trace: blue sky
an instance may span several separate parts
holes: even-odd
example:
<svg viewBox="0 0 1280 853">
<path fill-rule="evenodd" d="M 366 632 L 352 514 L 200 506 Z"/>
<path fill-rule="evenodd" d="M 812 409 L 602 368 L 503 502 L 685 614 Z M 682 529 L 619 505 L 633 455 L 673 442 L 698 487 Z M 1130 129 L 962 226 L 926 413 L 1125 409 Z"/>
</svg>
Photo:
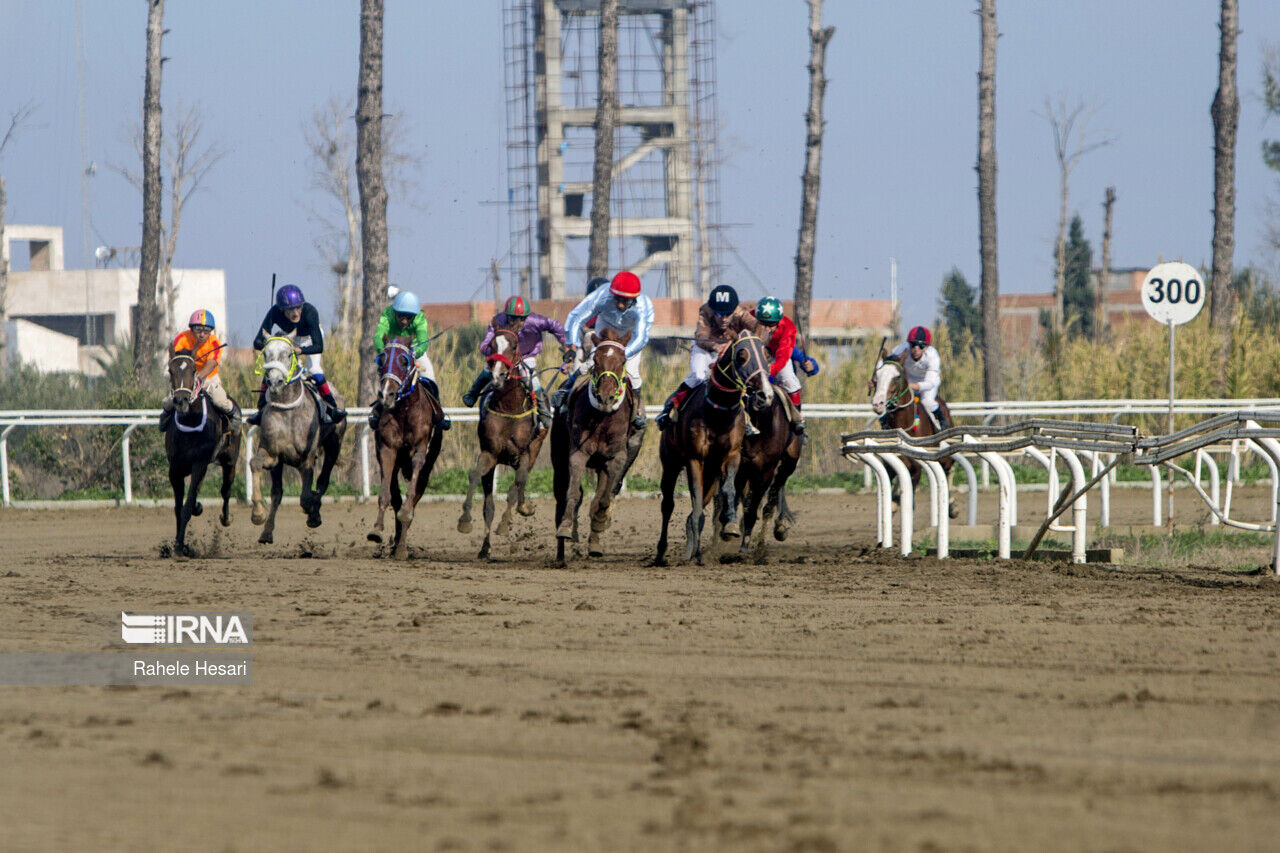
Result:
<svg viewBox="0 0 1280 853">
<path fill-rule="evenodd" d="M 1071 178 L 1071 201 L 1097 251 L 1105 186 L 1117 187 L 1112 263 L 1117 267 L 1153 265 L 1158 256 L 1199 264 L 1209 259 L 1212 224 L 1212 127 L 1208 111 L 1216 87 L 1218 7 L 1208 0 L 1086 0 L 1054 3 L 998 3 L 997 131 L 1000 280 L 1002 292 L 1048 291 L 1057 211 L 1057 175 L 1043 101 L 1061 93 L 1097 104 L 1093 127 L 1115 138 L 1113 144 L 1086 156 Z M 888 297 L 888 258 L 897 257 L 905 322 L 933 321 L 939 284 L 953 264 L 977 284 L 976 136 L 977 0 L 907 0 L 895 4 L 827 0 L 826 22 L 838 28 L 828 52 L 827 122 L 814 292 L 820 297 Z M 206 138 L 228 151 L 185 210 L 177 264 L 226 269 L 231 330 L 244 341 L 266 307 L 271 273 L 300 284 L 322 308 L 331 304 L 332 277 L 320 261 L 307 209 L 322 202 L 310 189 L 302 126 L 316 107 L 354 94 L 358 52 L 358 4 L 302 0 L 198 2 L 168 0 L 163 99 L 172 116 L 178 103 L 202 106 Z M 432 300 L 464 299 L 481 285 L 489 258 L 507 250 L 506 212 L 484 202 L 506 197 L 500 0 L 410 2 L 387 0 L 384 91 L 388 107 L 405 115 L 408 148 L 422 156 L 416 207 L 391 199 L 391 279 Z M 722 208 L 732 241 L 755 274 L 780 295 L 792 292 L 807 95 L 807 9 L 803 0 L 720 0 L 717 7 Z M 82 263 L 74 3 L 0 0 L 0 118 L 30 98 L 40 107 L 30 127 L 3 155 L 11 223 L 57 224 L 66 228 L 68 266 Z M 87 156 L 100 167 L 91 182 L 91 244 L 136 245 L 140 238 L 140 197 L 108 164 L 131 162 L 129 128 L 141 111 L 146 3 L 85 0 L 84 15 Z M 1280 41 L 1280 2 L 1240 0 L 1240 117 L 1236 264 L 1273 264 L 1261 241 L 1264 199 L 1279 190 L 1258 154 L 1262 138 L 1280 137 L 1280 122 L 1265 124 L 1259 85 L 1263 45 Z M 734 264 L 728 276 L 747 298 L 761 295 L 749 276 Z"/>
</svg>

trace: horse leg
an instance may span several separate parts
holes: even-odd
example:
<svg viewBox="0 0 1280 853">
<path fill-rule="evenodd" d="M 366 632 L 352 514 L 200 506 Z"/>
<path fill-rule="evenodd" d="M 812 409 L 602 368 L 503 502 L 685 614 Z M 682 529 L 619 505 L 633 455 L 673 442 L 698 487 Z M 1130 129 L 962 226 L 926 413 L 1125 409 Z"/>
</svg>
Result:
<svg viewBox="0 0 1280 853">
<path fill-rule="evenodd" d="M 761 478 L 754 482 L 741 484 L 740 492 L 743 506 L 741 554 L 746 555 L 750 550 L 754 531 L 759 515 L 760 507 L 765 489 Z M 767 525 L 768 510 L 766 509 L 765 521 Z M 763 545 L 763 533 L 760 540 Z"/>
<path fill-rule="evenodd" d="M 525 517 L 532 517 L 537 509 L 534 505 L 527 503 L 527 481 L 536 456 L 531 449 L 527 449 L 520 458 L 520 463 L 516 470 L 514 483 L 518 488 L 518 502 L 516 508 L 516 512 Z"/>
<path fill-rule="evenodd" d="M 274 529 L 277 512 L 283 497 L 283 476 L 284 462 L 278 461 L 270 469 L 272 481 L 271 500 L 263 527 L 263 531 L 258 540 L 260 544 L 272 544 Z"/>
<path fill-rule="evenodd" d="M 481 479 L 481 486 L 483 490 L 483 515 L 485 523 L 485 538 L 478 556 L 479 559 L 488 559 L 490 554 L 490 547 L 491 543 L 490 532 L 495 512 L 495 501 L 493 490 L 497 466 L 495 462 L 484 474 Z M 500 525 L 499 530 L 500 535 L 505 532 Z"/>
<path fill-rule="evenodd" d="M 392 463 L 390 479 L 390 505 L 395 523 L 395 531 L 391 544 L 393 548 L 397 545 L 401 538 L 402 526 L 399 515 L 403 502 L 400 483 L 400 477 L 403 472 L 399 460 L 398 451 L 392 457 Z"/>
<path fill-rule="evenodd" d="M 568 465 L 568 481 L 566 485 L 565 503 L 556 532 L 558 540 L 557 568 L 565 567 L 563 552 L 564 540 L 576 535 L 577 516 L 582 497 L 582 487 L 581 482 L 588 456 L 578 449 L 569 454 Z"/>
<path fill-rule="evenodd" d="M 383 540 L 384 520 L 385 513 L 390 502 L 391 486 L 396 476 L 396 468 L 395 449 L 388 445 L 379 443 L 377 449 L 377 458 L 379 470 L 378 510 L 373 530 L 367 534 L 367 540 L 380 544 Z"/>
<path fill-rule="evenodd" d="M 741 532 L 737 519 L 737 507 L 736 480 L 741 457 L 735 453 L 727 459 L 720 481 L 720 492 L 722 496 L 720 511 L 721 525 L 720 538 L 724 541 L 730 541 L 741 536 Z"/>
<path fill-rule="evenodd" d="M 509 532 L 516 505 L 523 501 L 522 485 L 520 481 L 520 469 L 523 464 L 523 460 L 517 460 L 513 480 L 508 490 L 505 508 L 496 530 L 497 535 L 505 535 Z"/>
<path fill-rule="evenodd" d="M 406 479 L 410 489 L 409 500 L 398 509 L 396 514 L 397 526 L 397 535 L 393 558 L 398 559 L 407 559 L 407 533 L 412 523 L 419 493 L 417 483 L 419 477 L 426 462 L 426 450 L 420 448 L 414 450 L 408 467 Z"/>
<path fill-rule="evenodd" d="M 222 473 L 222 480 L 220 492 L 222 500 L 222 511 L 220 517 L 220 524 L 224 527 L 230 526 L 231 521 L 230 512 L 230 501 L 235 471 L 235 465 L 234 461 L 221 463 Z"/>
<path fill-rule="evenodd" d="M 665 556 L 668 545 L 668 533 L 669 523 L 675 504 L 674 490 L 681 470 L 678 464 L 673 461 L 669 462 L 664 459 L 662 465 L 661 491 L 662 495 L 661 506 L 662 519 L 661 530 L 653 565 L 661 567 L 668 564 Z"/>
<path fill-rule="evenodd" d="M 471 472 L 468 491 L 463 506 L 461 515 L 457 524 L 457 531 L 465 534 L 471 532 L 472 528 L 471 509 L 475 491 L 484 472 L 494 465 L 492 455 L 482 449 L 477 452 L 476 459 Z"/>
<path fill-rule="evenodd" d="M 794 458 L 785 454 L 774 477 L 770 490 L 769 505 L 766 509 L 767 514 L 771 508 L 777 508 L 777 515 L 774 524 L 774 538 L 778 541 L 785 541 L 790 529 L 795 524 L 795 518 L 787 506 L 785 486 L 789 478 L 794 472 L 798 463 L 798 456 Z"/>
<path fill-rule="evenodd" d="M 686 520 L 686 562 L 695 559 L 698 565 L 702 565 L 701 535 L 705 521 L 704 504 L 704 488 L 703 477 L 704 465 L 701 460 L 689 460 L 686 469 L 692 507 L 689 515 Z"/>
<path fill-rule="evenodd" d="M 184 516 L 188 524 L 191 517 L 199 515 L 201 511 L 198 498 L 201 485 L 208 468 L 208 462 L 196 462 L 192 467 L 190 482 L 184 509 Z M 183 552 L 185 556 L 192 556 L 193 552 L 185 542 L 185 528 L 184 535 Z"/>
<path fill-rule="evenodd" d="M 320 505 L 320 494 L 313 487 L 314 468 L 308 465 L 300 469 L 300 473 L 302 482 L 300 503 L 303 510 L 307 515 L 307 526 L 312 529 L 321 526 Z"/>
<path fill-rule="evenodd" d="M 950 489 L 950 476 L 953 465 L 953 459 L 949 457 L 941 462 L 944 472 L 944 477 L 948 485 L 949 504 L 948 505 L 948 517 L 953 520 L 959 516 L 955 498 Z"/>
<path fill-rule="evenodd" d="M 618 490 L 618 484 L 625 475 L 628 465 L 627 456 L 615 456 L 608 461 L 604 469 L 599 473 L 595 498 L 593 502 L 591 520 L 591 532 L 589 536 L 589 556 L 603 556 L 603 550 L 599 544 L 599 535 L 608 529 L 612 523 L 610 514 L 612 502 Z"/>
<path fill-rule="evenodd" d="M 253 494 L 252 505 L 251 522 L 256 525 L 263 525 L 267 514 L 262 473 L 264 469 L 270 469 L 277 460 L 267 454 L 260 443 L 251 461 L 250 472 Z"/>
<path fill-rule="evenodd" d="M 176 529 L 173 556 L 185 555 L 185 531 L 187 523 L 184 506 L 185 476 L 175 464 L 170 463 L 169 476 L 174 497 L 174 510 Z"/>
</svg>

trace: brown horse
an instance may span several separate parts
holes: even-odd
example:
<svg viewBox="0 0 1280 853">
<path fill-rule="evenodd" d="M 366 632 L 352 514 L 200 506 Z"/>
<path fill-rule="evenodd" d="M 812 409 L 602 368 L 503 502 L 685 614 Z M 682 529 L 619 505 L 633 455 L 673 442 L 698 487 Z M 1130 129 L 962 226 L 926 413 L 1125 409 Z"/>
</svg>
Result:
<svg viewBox="0 0 1280 853">
<path fill-rule="evenodd" d="M 756 399 L 768 398 L 772 391 L 768 381 L 768 362 L 762 342 L 752 334 L 744 333 L 732 344 L 726 347 L 711 369 L 708 379 L 693 390 L 680 408 L 679 417 L 663 431 L 659 452 L 662 469 L 662 525 L 654 562 L 658 566 L 666 565 L 669 520 L 674 507 L 674 490 L 681 471 L 685 472 L 689 487 L 692 509 L 686 521 L 686 559 L 702 564 L 701 534 L 705 521 L 705 507 L 719 487 L 722 494 L 718 500 L 720 539 L 728 541 L 741 535 L 736 519 L 736 484 L 745 427 L 742 411 L 744 395 L 750 393 Z"/>
<path fill-rule="evenodd" d="M 511 525 L 513 508 L 524 516 L 534 515 L 534 507 L 526 502 L 525 489 L 530 470 L 542 447 L 547 432 L 539 428 L 536 403 L 519 354 L 517 333 L 509 329 L 497 329 L 493 338 L 493 353 L 487 360 L 494 390 L 481 400 L 480 418 L 477 429 L 479 446 L 469 488 L 457 526 L 460 533 L 468 533 L 472 531 L 471 506 L 477 485 L 483 483 L 485 536 L 478 558 L 484 559 L 490 556 L 490 530 L 495 512 L 493 486 L 497 464 L 505 464 L 515 469 L 514 480 L 508 492 L 507 505 L 497 529 L 498 536 L 506 534 Z"/>
<path fill-rule="evenodd" d="M 937 434 L 939 430 L 932 417 L 909 386 L 904 367 L 905 353 L 894 356 L 887 354 L 883 347 L 868 385 L 872 398 L 872 409 L 879 415 L 882 428 L 889 430 L 899 429 L 914 437 L 925 437 Z M 923 469 L 915 460 L 903 457 L 911 479 L 912 491 L 918 485 Z M 953 423 L 947 403 L 939 396 L 937 401 L 945 426 Z M 953 463 L 951 456 L 939 461 L 948 479 Z M 954 519 L 957 515 L 954 499 L 949 504 L 949 516 Z M 891 482 L 895 480 L 895 472 L 891 466 L 887 466 Z M 894 483 L 894 500 L 897 500 L 898 484 Z"/>
<path fill-rule="evenodd" d="M 216 463 L 222 467 L 222 511 L 219 522 L 225 527 L 230 525 L 229 504 L 235 465 L 240 453 L 241 431 L 229 429 L 229 418 L 216 409 L 202 390 L 191 350 L 178 350 L 167 364 L 175 410 L 167 426 L 165 443 L 169 464 L 169 476 L 173 492 L 176 527 L 174 555 L 190 556 L 192 552 L 184 537 L 191 517 L 202 515 L 203 507 L 198 498 L 201 484 L 209 465 Z M 184 498 L 185 480 L 190 476 L 190 486 Z"/>
<path fill-rule="evenodd" d="M 584 345 L 594 341 L 587 379 L 571 392 L 553 420 L 551 442 L 556 502 L 557 548 L 556 567 L 565 567 L 565 541 L 577 538 L 577 515 L 583 496 L 582 479 L 587 469 L 597 471 L 597 486 L 591 510 L 591 531 L 588 543 L 590 556 L 603 556 L 598 536 L 610 526 L 609 510 L 614 496 L 614 488 L 639 450 L 644 430 L 632 434 L 630 427 L 638 401 L 625 378 L 626 364 L 625 348 L 632 335 L 610 329 L 584 336 Z"/>
<path fill-rule="evenodd" d="M 407 533 L 412 523 L 416 506 L 428 484 L 431 471 L 440 451 L 441 431 L 438 426 L 444 414 L 439 403 L 419 383 L 411 341 L 397 338 L 387 344 L 378 361 L 378 390 L 382 411 L 374 431 L 381 478 L 377 519 L 368 540 L 381 543 L 385 511 L 389 504 L 395 512 L 395 535 L 391 542 L 394 559 L 407 558 Z M 403 502 L 399 479 L 403 474 L 409 490 L 409 502 Z"/>
<path fill-rule="evenodd" d="M 750 550 L 753 531 L 763 502 L 764 527 L 775 517 L 773 535 L 776 540 L 784 541 L 795 520 L 785 499 L 785 484 L 796 469 L 803 445 L 802 437 L 792 430 L 783 393 L 769 385 L 767 393 L 754 396 L 745 413 L 759 432 L 755 435 L 744 438 L 736 482 L 737 492 L 743 507 L 743 533 L 740 551 L 744 556 Z M 759 546 L 763 552 L 764 536 L 762 531 Z"/>
</svg>

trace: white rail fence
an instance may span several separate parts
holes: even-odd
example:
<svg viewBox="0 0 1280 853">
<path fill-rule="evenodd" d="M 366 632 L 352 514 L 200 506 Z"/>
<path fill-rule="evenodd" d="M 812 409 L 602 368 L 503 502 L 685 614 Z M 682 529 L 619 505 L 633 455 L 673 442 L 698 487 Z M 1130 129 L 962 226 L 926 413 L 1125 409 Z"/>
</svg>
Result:
<svg viewBox="0 0 1280 853">
<path fill-rule="evenodd" d="M 159 415 L 159 410 L 0 410 L 0 489 L 4 506 L 12 505 L 7 441 L 16 430 L 71 426 L 125 427 L 120 446 L 123 503 L 134 504 L 132 481 L 131 436 L 139 427 L 152 428 Z M 976 421 L 984 425 L 996 418 L 1025 418 L 1037 416 L 1082 417 L 1116 423 L 1128 417 L 1167 413 L 1168 400 L 1099 400 L 1054 401 L 958 402 L 949 406 L 957 421 Z M 1227 400 L 1201 399 L 1177 401 L 1174 413 L 1182 415 L 1213 414 L 1232 411 L 1259 411 L 1270 409 L 1280 412 L 1280 398 Z M 843 419 L 873 427 L 878 419 L 869 404 L 831 404 L 815 403 L 804 406 L 807 419 Z M 360 429 L 359 444 L 362 497 L 370 498 L 373 478 L 371 451 L 372 434 L 365 422 L 369 408 L 349 409 L 349 420 Z M 249 467 L 256 428 L 250 427 L 246 433 L 244 464 L 247 498 L 252 499 Z M 476 409 L 449 408 L 445 410 L 458 423 L 477 422 Z M 1159 471 L 1153 468 L 1153 522 L 1159 524 Z M 962 456 L 957 459 L 973 486 L 975 469 Z M 982 486 L 989 486 L 990 463 L 984 460 L 981 465 Z M 970 518 L 976 513 L 976 486 L 970 489 Z M 869 460 L 865 480 L 870 487 L 874 468 Z M 661 406 L 648 406 L 650 417 L 659 413 Z M 1273 467 L 1272 484 L 1279 479 Z"/>
<path fill-rule="evenodd" d="M 1141 437 L 1133 426 L 1033 419 L 1002 426 L 960 426 L 926 438 L 915 438 L 901 431 L 866 430 L 842 435 L 842 453 L 851 460 L 867 464 L 877 485 L 877 538 L 882 548 L 893 548 L 893 505 L 889 469 L 903 482 L 909 481 L 906 459 L 917 461 L 929 482 L 930 526 L 936 529 L 938 557 L 949 556 L 949 486 L 941 462 L 951 458 L 966 474 L 969 488 L 969 525 L 976 524 L 977 478 L 967 456 L 976 458 L 994 470 L 998 483 L 998 505 L 995 527 L 998 557 L 1010 558 L 1012 529 L 1017 525 L 1019 514 L 1016 473 L 1008 459 L 1018 455 L 1029 456 L 1046 468 L 1049 477 L 1045 529 L 1072 535 L 1072 560 L 1085 562 L 1088 530 L 1088 493 L 1096 488 L 1100 497 L 1099 525 L 1109 527 L 1111 475 L 1119 462 L 1148 466 L 1152 474 L 1153 524 L 1161 524 L 1161 469 L 1181 475 L 1210 510 L 1212 523 L 1274 534 L 1272 565 L 1280 574 L 1280 475 L 1280 411 L 1230 411 L 1168 435 Z M 1249 522 L 1231 517 L 1232 487 L 1239 477 L 1241 458 L 1244 453 L 1255 453 L 1265 461 L 1270 472 L 1271 506 L 1269 521 Z M 910 488 L 899 489 L 899 551 L 905 556 L 913 552 L 914 499 Z M 1214 453 L 1228 456 L 1228 478 L 1223 490 Z M 1064 463 L 1070 476 L 1070 492 L 1060 490 L 1058 459 Z M 1173 460 L 1190 454 L 1194 460 L 1194 471 L 1175 464 Z M 1056 521 L 1070 509 L 1070 524 Z M 1207 471 L 1208 491 L 1201 485 L 1202 473 Z"/>
</svg>

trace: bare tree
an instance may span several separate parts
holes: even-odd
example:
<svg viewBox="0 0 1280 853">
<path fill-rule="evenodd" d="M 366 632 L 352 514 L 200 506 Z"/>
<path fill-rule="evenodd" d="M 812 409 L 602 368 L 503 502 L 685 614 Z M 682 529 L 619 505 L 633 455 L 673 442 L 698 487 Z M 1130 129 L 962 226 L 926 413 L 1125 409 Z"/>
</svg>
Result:
<svg viewBox="0 0 1280 853">
<path fill-rule="evenodd" d="M 1070 175 L 1085 154 L 1111 143 L 1110 136 L 1091 140 L 1089 124 L 1095 109 L 1081 102 L 1071 105 L 1067 103 L 1065 95 L 1060 95 L 1056 102 L 1046 97 L 1044 116 L 1052 128 L 1055 155 L 1059 168 L 1060 194 L 1059 218 L 1055 254 L 1054 300 L 1051 315 L 1051 333 L 1058 336 L 1063 332 L 1063 295 L 1065 284 L 1065 253 Z"/>
<path fill-rule="evenodd" d="M 595 142 L 588 266 L 588 278 L 607 275 L 609 236 L 611 213 L 610 209 L 615 129 L 617 113 L 617 72 L 618 0 L 601 0 L 598 47 L 598 99 L 595 123 Z"/>
<path fill-rule="evenodd" d="M 321 227 L 315 243 L 328 268 L 337 276 L 336 333 L 348 339 L 361 333 L 363 308 L 361 219 L 355 168 L 354 100 L 343 102 L 334 97 L 323 107 L 316 109 L 303 129 L 305 143 L 312 162 L 311 187 L 336 205 L 336 211 L 309 209 L 311 219 Z M 410 152 L 406 143 L 405 123 L 401 114 L 384 115 L 382 130 L 384 178 L 388 188 L 400 196 L 411 198 L 416 186 L 412 173 L 422 159 Z"/>
<path fill-rule="evenodd" d="M 809 107 L 806 116 L 807 129 L 805 166 L 802 178 L 802 202 L 797 252 L 795 257 L 796 273 L 794 304 L 795 322 L 800 335 L 807 338 L 810 324 L 814 261 L 816 249 L 816 226 L 820 186 L 822 136 L 824 127 L 823 102 L 827 80 L 824 73 L 826 47 L 835 33 L 835 26 L 822 28 L 822 12 L 823 0 L 807 0 L 809 8 L 810 61 L 808 67 L 810 74 Z"/>
<path fill-rule="evenodd" d="M 134 376 L 141 383 L 149 383 L 154 373 L 157 351 L 157 280 L 161 261 L 160 254 L 162 190 L 160 170 L 162 129 L 161 124 L 162 115 L 160 102 L 164 0 L 148 0 L 147 49 L 143 112 L 143 227 L 136 313 L 134 317 Z"/>
<path fill-rule="evenodd" d="M 8 370 L 8 340 L 7 336 L 8 308 L 8 292 L 10 261 L 5 239 L 7 208 L 7 191 L 3 171 L 0 169 L 0 374 Z M 0 139 L 0 159 L 8 144 L 15 139 L 35 111 L 35 101 L 28 101 L 13 111 L 6 131 Z"/>
<path fill-rule="evenodd" d="M 1105 191 L 1104 210 L 1104 225 L 1101 252 L 1101 263 L 1096 303 L 1095 338 L 1104 342 L 1110 340 L 1110 333 L 1108 307 L 1108 292 L 1110 276 L 1112 225 L 1113 221 L 1113 207 L 1116 200 L 1115 186 L 1108 186 Z"/>
<path fill-rule="evenodd" d="M 1003 400 L 998 296 L 999 292 L 997 254 L 995 116 L 995 78 L 997 30 L 995 0 L 982 0 L 978 12 L 980 19 L 980 68 L 978 76 L 978 193 L 980 237 L 982 344 L 984 369 L 984 395 L 988 401 Z"/>
<path fill-rule="evenodd" d="M 161 144 L 162 159 L 161 182 L 169 185 L 168 220 L 161 216 L 160 267 L 157 284 L 157 330 L 161 335 L 161 345 L 175 334 L 179 323 L 175 314 L 176 290 L 172 273 L 183 213 L 186 203 L 199 188 L 208 173 L 225 154 L 225 150 L 216 142 L 202 148 L 200 137 L 203 130 L 203 117 L 200 107 L 183 108 L 180 103 L 177 108 L 178 118 L 170 134 L 165 134 Z M 144 189 L 142 176 L 125 166 L 111 162 L 110 167 L 138 189 Z M 141 159 L 144 153 L 143 134 L 135 129 L 133 137 L 135 151 Z"/>
<path fill-rule="evenodd" d="M 356 160 L 361 213 L 362 275 L 363 279 L 358 400 L 371 401 L 375 394 L 376 372 L 373 340 L 378 320 L 386 304 L 389 275 L 387 220 L 387 194 L 383 179 L 383 29 L 384 9 L 383 0 L 361 0 L 360 49 L 356 121 L 357 141 Z"/>
<path fill-rule="evenodd" d="M 1219 82 L 1211 108 L 1214 131 L 1214 221 L 1212 249 L 1212 278 L 1210 284 L 1210 327 L 1226 332 L 1229 327 L 1232 313 L 1231 290 L 1234 244 L 1235 184 L 1235 152 L 1239 113 L 1237 76 L 1238 0 L 1221 0 L 1220 25 Z M 1225 359 L 1227 342 L 1224 335 L 1220 375 L 1220 383 L 1225 384 Z"/>
</svg>

